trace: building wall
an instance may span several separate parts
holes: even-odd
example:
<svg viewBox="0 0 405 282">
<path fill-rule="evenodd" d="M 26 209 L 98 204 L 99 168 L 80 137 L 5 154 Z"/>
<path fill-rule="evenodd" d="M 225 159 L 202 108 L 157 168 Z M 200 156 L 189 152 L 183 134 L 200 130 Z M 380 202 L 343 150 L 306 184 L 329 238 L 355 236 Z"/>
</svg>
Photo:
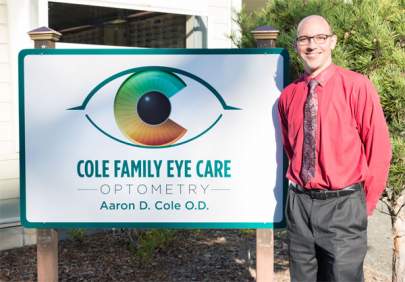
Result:
<svg viewBox="0 0 405 282">
<path fill-rule="evenodd" d="M 18 158 L 16 142 L 16 131 L 17 131 L 15 118 L 15 106 L 11 90 L 11 72 L 8 28 L 7 5 L 6 0 L 0 0 L 0 203 L 3 203 L 18 200 L 19 195 L 18 190 L 18 179 L 19 175 L 18 166 Z M 6 212 L 0 205 L 0 215 L 4 216 Z M 16 216 L 18 214 L 10 214 L 10 217 Z"/>
<path fill-rule="evenodd" d="M 241 1 L 231 0 L 224 0 L 220 1 L 216 0 L 209 0 L 207 4 L 208 32 L 208 48 L 231 48 L 235 47 L 231 40 L 229 38 L 232 32 L 237 32 L 236 25 L 232 19 L 235 18 L 235 14 L 241 7 Z"/>
<path fill-rule="evenodd" d="M 16 97 L 13 96 L 12 73 L 12 60 L 9 31 L 9 24 L 7 0 L 0 0 L 0 227 L 0 250 L 16 247 L 35 242 L 35 230 L 28 230 L 18 226 L 19 222 L 19 173 L 18 136 L 18 129 Z"/>
</svg>

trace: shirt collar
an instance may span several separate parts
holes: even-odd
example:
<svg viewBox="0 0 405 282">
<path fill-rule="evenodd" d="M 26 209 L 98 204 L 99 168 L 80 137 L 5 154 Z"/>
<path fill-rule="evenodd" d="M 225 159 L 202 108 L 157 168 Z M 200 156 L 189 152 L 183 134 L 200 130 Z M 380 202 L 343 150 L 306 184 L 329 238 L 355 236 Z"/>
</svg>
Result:
<svg viewBox="0 0 405 282">
<path fill-rule="evenodd" d="M 336 67 L 333 63 L 331 64 L 319 74 L 315 77 L 310 77 L 310 75 L 308 74 L 304 74 L 304 79 L 306 83 L 309 83 L 310 80 L 315 79 L 317 80 L 322 87 L 325 85 L 335 72 Z"/>
</svg>

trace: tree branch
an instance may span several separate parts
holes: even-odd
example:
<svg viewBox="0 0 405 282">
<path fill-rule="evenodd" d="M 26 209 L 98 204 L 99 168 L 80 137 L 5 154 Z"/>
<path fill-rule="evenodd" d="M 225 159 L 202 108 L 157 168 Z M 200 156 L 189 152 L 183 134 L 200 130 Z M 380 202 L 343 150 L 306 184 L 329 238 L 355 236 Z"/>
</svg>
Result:
<svg viewBox="0 0 405 282">
<path fill-rule="evenodd" d="M 390 205 L 386 200 L 382 199 L 379 200 L 386 205 L 388 209 L 390 209 Z"/>
<path fill-rule="evenodd" d="M 401 206 L 395 214 L 395 217 L 399 214 L 401 210 L 405 205 L 405 204 L 402 204 Z"/>
<path fill-rule="evenodd" d="M 393 216 L 391 213 L 383 211 L 384 210 L 379 210 L 380 213 L 388 215 L 391 217 Z"/>
<path fill-rule="evenodd" d="M 396 216 L 395 213 L 394 209 L 391 207 L 390 203 L 383 199 L 380 199 L 380 201 L 386 205 L 388 210 L 388 213 L 381 210 L 379 210 L 380 212 L 388 215 L 392 217 L 395 216 Z"/>
</svg>

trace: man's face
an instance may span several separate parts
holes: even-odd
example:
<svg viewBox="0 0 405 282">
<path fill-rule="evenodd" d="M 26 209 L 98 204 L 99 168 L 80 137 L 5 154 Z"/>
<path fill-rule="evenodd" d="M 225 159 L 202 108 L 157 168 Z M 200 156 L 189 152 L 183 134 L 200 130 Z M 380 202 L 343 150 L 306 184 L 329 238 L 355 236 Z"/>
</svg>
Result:
<svg viewBox="0 0 405 282">
<path fill-rule="evenodd" d="M 304 20 L 299 26 L 297 32 L 297 39 L 303 39 L 303 36 L 310 37 L 321 35 L 328 35 L 325 40 L 320 36 L 306 40 L 297 40 L 295 44 L 296 51 L 303 61 L 305 71 L 310 74 L 316 75 L 332 63 L 332 55 L 331 53 L 336 44 L 336 36 L 332 34 L 329 25 L 323 18 L 317 17 L 313 17 Z"/>
</svg>

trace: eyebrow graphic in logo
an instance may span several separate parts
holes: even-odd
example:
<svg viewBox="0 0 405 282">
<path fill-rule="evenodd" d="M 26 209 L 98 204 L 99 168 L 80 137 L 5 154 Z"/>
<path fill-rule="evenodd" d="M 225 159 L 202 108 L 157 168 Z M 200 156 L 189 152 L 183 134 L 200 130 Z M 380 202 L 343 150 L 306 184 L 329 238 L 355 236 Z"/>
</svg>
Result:
<svg viewBox="0 0 405 282">
<path fill-rule="evenodd" d="M 215 120 L 202 132 L 190 137 L 188 133 L 193 124 L 184 125 L 185 119 L 181 122 L 176 121 L 175 114 L 185 108 L 184 104 L 173 108 L 173 100 L 189 88 L 184 79 L 188 79 L 189 83 L 194 80 L 193 85 L 199 84 L 203 86 L 204 92 L 213 94 L 223 110 L 241 110 L 238 108 L 227 105 L 222 97 L 216 89 L 204 80 L 193 74 L 183 70 L 169 67 L 157 66 L 146 66 L 126 70 L 111 76 L 104 80 L 91 90 L 80 106 L 67 109 L 71 110 L 85 110 L 93 96 L 108 84 L 124 76 L 125 79 L 115 91 L 113 106 L 113 114 L 116 126 L 127 141 L 115 136 L 109 131 L 105 130 L 86 112 L 85 116 L 92 126 L 106 136 L 118 142 L 135 147 L 146 148 L 164 148 L 178 146 L 193 141 L 210 131 L 222 118 L 223 114 L 219 114 Z M 193 99 L 197 97 L 198 91 L 188 91 L 188 95 L 196 94 L 195 97 L 186 96 Z"/>
</svg>

